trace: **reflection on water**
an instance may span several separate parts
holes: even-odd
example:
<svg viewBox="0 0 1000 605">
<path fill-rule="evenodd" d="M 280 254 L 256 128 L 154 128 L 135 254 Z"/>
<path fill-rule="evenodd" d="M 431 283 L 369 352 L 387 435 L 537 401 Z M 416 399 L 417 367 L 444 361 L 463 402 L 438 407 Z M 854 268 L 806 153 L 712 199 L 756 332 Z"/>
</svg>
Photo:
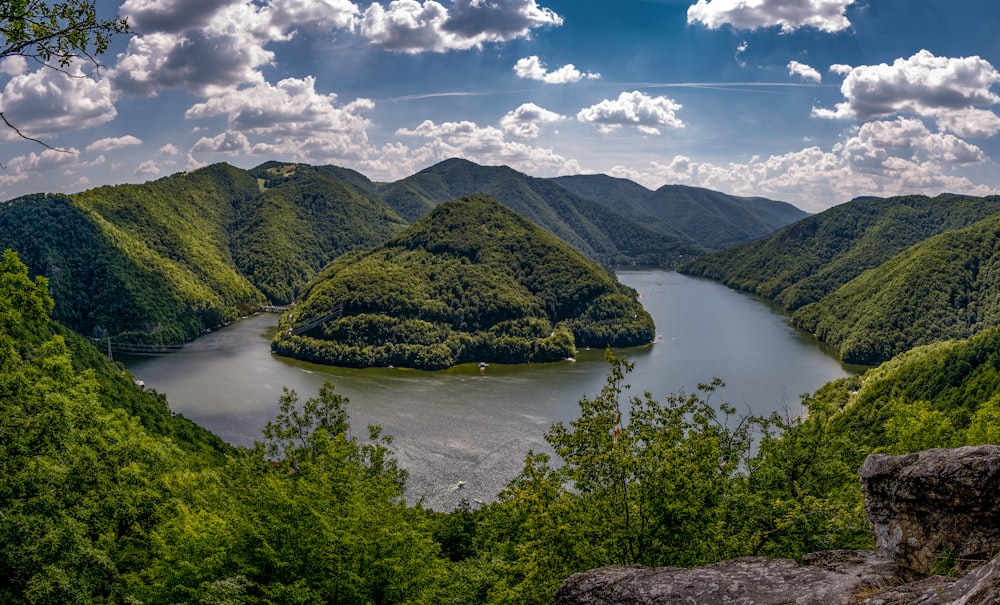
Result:
<svg viewBox="0 0 1000 605">
<path fill-rule="evenodd" d="M 473 363 L 438 372 L 383 368 L 362 370 L 333 368 L 272 356 L 268 346 L 278 316 L 262 314 L 201 337 L 174 355 L 125 361 L 132 372 L 148 386 L 166 394 L 173 410 L 212 430 L 233 444 L 248 445 L 260 437 L 260 430 L 276 413 L 283 386 L 296 390 L 303 399 L 314 395 L 327 379 L 350 400 L 349 410 L 355 433 L 366 437 L 365 424 L 380 424 L 394 439 L 393 447 L 402 466 L 410 470 L 409 496 L 433 508 L 450 511 L 461 499 L 489 501 L 519 472 L 527 451 L 550 451 L 542 436 L 552 422 L 574 419 L 580 397 L 597 395 L 605 381 L 607 370 L 602 351 L 579 351 L 576 363 L 479 367 Z M 783 315 L 761 303 L 715 283 L 662 271 L 620 271 L 619 279 L 638 290 L 657 327 L 657 344 L 618 352 L 637 364 L 628 380 L 637 394 L 649 390 L 657 399 L 680 390 L 690 391 L 717 376 L 728 384 L 721 396 L 742 410 L 760 414 L 787 408 L 797 413 L 799 395 L 852 372 L 823 352 L 812 339 L 792 329 Z"/>
</svg>

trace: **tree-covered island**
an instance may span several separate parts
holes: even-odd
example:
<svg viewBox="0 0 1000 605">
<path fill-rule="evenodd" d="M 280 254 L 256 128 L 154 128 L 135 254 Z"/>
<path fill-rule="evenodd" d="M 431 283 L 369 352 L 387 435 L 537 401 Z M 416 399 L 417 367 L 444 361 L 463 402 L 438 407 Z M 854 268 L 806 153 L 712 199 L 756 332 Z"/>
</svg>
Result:
<svg viewBox="0 0 1000 605">
<path fill-rule="evenodd" d="M 487 195 L 476 194 L 438 206 L 425 217 L 378 248 L 339 257 L 304 288 L 297 305 L 282 317 L 272 348 L 276 353 L 314 362 L 352 367 L 397 366 L 434 370 L 465 362 L 547 362 L 573 357 L 577 347 L 626 347 L 650 343 L 655 334 L 652 319 L 637 300 L 637 292 L 623 285 L 600 266 Z"/>
</svg>

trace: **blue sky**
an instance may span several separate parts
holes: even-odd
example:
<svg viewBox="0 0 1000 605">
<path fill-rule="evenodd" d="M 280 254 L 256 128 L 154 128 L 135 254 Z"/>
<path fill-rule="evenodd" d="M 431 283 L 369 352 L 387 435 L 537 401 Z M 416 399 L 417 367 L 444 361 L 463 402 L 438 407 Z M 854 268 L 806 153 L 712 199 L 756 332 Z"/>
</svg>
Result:
<svg viewBox="0 0 1000 605">
<path fill-rule="evenodd" d="M 133 32 L 116 39 L 97 73 L 84 63 L 70 67 L 77 78 L 12 57 L 0 64 L 0 110 L 25 133 L 71 153 L 54 152 L 4 132 L 0 200 L 37 192 L 74 192 L 106 184 L 141 182 L 221 161 L 248 168 L 270 159 L 352 167 L 375 180 L 396 180 L 449 157 L 511 167 L 537 177 L 600 172 L 628 178 L 651 188 L 677 183 L 785 200 L 813 213 L 860 195 L 951 192 L 984 195 L 1000 191 L 1000 71 L 1000 9 L 993 0 L 444 0 L 350 1 L 346 0 L 98 0 L 104 17 L 127 16 Z"/>
</svg>

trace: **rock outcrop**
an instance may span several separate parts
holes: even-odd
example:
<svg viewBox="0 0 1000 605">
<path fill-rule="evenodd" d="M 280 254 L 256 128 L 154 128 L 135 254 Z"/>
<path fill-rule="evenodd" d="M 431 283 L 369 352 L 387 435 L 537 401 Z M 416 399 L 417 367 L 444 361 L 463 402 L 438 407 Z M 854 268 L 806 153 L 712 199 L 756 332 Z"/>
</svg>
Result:
<svg viewBox="0 0 1000 605">
<path fill-rule="evenodd" d="M 996 554 L 1000 545 L 1000 446 L 981 446 L 933 450 L 900 456 L 869 456 L 859 473 L 865 490 L 867 510 L 876 534 L 879 551 L 830 551 L 808 555 L 799 563 L 784 559 L 740 558 L 694 569 L 627 567 L 608 567 L 573 575 L 565 581 L 556 596 L 555 605 L 984 605 L 1000 603 L 1000 556 L 958 578 L 929 575 L 935 561 L 943 557 L 956 563 L 957 572 L 963 572 L 961 563 L 981 562 Z"/>
<path fill-rule="evenodd" d="M 859 472 L 865 492 L 866 510 L 874 531 L 878 547 L 895 559 L 904 578 L 914 580 L 928 576 L 935 561 L 942 557 L 972 564 L 985 564 L 995 553 L 1000 540 L 1000 448 L 994 445 L 951 449 L 936 449 L 899 456 L 873 455 L 868 457 Z"/>
<path fill-rule="evenodd" d="M 608 567 L 574 575 L 565 581 L 556 597 L 555 605 L 649 605 L 653 604 L 742 605 L 848 605 L 856 602 L 856 594 L 895 581 L 895 568 L 891 561 L 874 551 L 830 551 L 808 556 L 802 564 L 786 559 L 770 559 L 762 557 L 744 557 L 694 569 L 626 567 Z"/>
</svg>

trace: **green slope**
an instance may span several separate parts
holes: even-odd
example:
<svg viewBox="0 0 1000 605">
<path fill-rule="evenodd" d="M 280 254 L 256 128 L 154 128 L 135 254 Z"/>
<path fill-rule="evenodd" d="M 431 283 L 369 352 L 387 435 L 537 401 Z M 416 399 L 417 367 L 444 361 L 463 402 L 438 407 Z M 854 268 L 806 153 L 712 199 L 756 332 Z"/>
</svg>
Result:
<svg viewBox="0 0 1000 605">
<path fill-rule="evenodd" d="M 582 197 L 596 201 L 614 211 L 634 219 L 639 219 L 645 225 L 662 233 L 690 240 L 710 250 L 717 250 L 766 236 L 789 224 L 805 218 L 808 214 L 789 204 L 758 197 L 739 197 L 701 188 L 667 184 L 654 192 L 628 180 L 602 175 L 576 175 L 551 179 L 561 186 Z"/>
<path fill-rule="evenodd" d="M 652 341 L 653 321 L 637 301 L 635 292 L 617 283 L 612 276 L 562 242 L 488 196 L 478 194 L 438 206 L 425 218 L 375 250 L 340 257 L 307 286 L 297 307 L 283 318 L 273 349 L 281 354 L 324 363 L 352 366 L 404 366 L 437 369 L 468 361 L 524 362 L 549 361 L 572 356 L 576 346 L 631 346 Z M 327 318 L 302 334 L 289 335 L 289 331 Z"/>
<path fill-rule="evenodd" d="M 285 304 L 292 302 L 301 288 L 327 263 L 343 253 L 383 242 L 406 226 L 406 222 L 383 203 L 362 193 L 363 183 L 356 173 L 331 167 L 318 168 L 305 165 L 269 163 L 250 171 L 261 183 L 264 191 L 237 204 L 232 226 L 231 244 L 233 260 L 240 271 L 274 303 Z"/>
<path fill-rule="evenodd" d="M 400 181 L 383 186 L 383 199 L 407 219 L 415 220 L 440 203 L 479 192 L 487 194 L 501 201 L 505 205 L 575 247 L 593 260 L 609 265 L 634 263 L 650 265 L 673 266 L 682 260 L 703 254 L 702 248 L 683 237 L 661 233 L 602 205 L 574 194 L 549 179 L 532 178 L 507 167 L 481 166 L 465 160 L 451 158 Z"/>
<path fill-rule="evenodd" d="M 800 308 L 792 317 L 795 323 L 838 350 L 846 362 L 871 364 L 886 360 L 915 346 L 943 340 L 969 337 L 987 327 L 1000 325 L 1000 215 L 994 215 L 965 228 L 944 233 L 914 245 L 877 267 L 862 274 L 817 302 Z"/>
<path fill-rule="evenodd" d="M 16 249 L 34 275 L 48 275 L 56 303 L 54 318 L 87 336 L 114 336 L 116 341 L 179 343 L 267 302 L 284 304 L 293 299 L 297 292 L 324 265 L 343 252 L 378 244 L 403 228 L 406 222 L 379 200 L 363 193 L 372 184 L 356 173 L 342 169 L 270 163 L 248 172 L 222 163 L 143 184 L 99 188 L 68 196 L 33 195 L 15 200 L 0 208 L 0 246 Z"/>
<path fill-rule="evenodd" d="M 922 196 L 857 199 L 804 219 L 785 228 L 768 238 L 717 252 L 695 260 L 679 268 L 680 272 L 711 278 L 743 291 L 752 292 L 790 311 L 817 301 L 870 268 L 877 267 L 908 247 L 936 234 L 966 226 L 1000 211 L 1000 197 L 979 198 L 956 196 L 929 198 Z"/>
</svg>

